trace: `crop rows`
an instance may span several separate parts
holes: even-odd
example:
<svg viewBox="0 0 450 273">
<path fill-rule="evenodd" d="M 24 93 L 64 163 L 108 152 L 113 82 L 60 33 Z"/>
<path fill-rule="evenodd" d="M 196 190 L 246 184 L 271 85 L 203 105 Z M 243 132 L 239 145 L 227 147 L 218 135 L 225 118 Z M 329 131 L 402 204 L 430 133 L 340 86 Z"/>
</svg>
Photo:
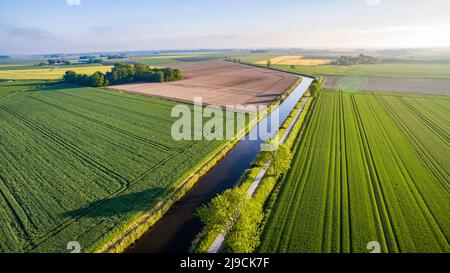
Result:
<svg viewBox="0 0 450 273">
<path fill-rule="evenodd" d="M 72 88 L 62 85 L 35 88 L 29 92 L 21 92 L 0 101 L 0 215 L 2 222 L 0 229 L 0 252 L 66 252 L 66 244 L 71 241 L 79 241 L 85 251 L 94 248 L 107 237 L 120 231 L 123 225 L 147 211 L 174 189 L 178 181 L 225 142 L 221 141 L 204 142 L 200 141 L 176 141 L 171 138 L 171 126 L 175 120 L 169 116 L 174 102 L 92 88 Z"/>
<path fill-rule="evenodd" d="M 354 93 L 326 91 L 319 96 L 315 110 L 302 142 L 297 151 L 292 170 L 285 180 L 264 232 L 260 252 L 367 252 L 367 244 L 372 241 L 380 242 L 382 252 L 436 252 L 449 251 L 450 227 L 448 213 L 450 206 L 448 197 L 450 192 L 449 131 L 450 101 L 444 97 L 409 95 L 384 95 L 373 93 Z"/>
</svg>

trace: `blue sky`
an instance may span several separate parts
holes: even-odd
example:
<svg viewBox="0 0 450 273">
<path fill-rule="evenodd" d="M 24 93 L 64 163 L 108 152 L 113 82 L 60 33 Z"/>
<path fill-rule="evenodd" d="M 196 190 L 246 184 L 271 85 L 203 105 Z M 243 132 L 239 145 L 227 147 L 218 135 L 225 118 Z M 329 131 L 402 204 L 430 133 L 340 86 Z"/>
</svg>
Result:
<svg viewBox="0 0 450 273">
<path fill-rule="evenodd" d="M 164 49 L 224 48 L 283 47 L 326 48 L 367 47 L 417 47 L 450 46 L 450 1 L 446 0 L 248 0 L 54 0 L 0 0 L 0 54 L 19 54 L 69 52 L 114 51 Z"/>
</svg>

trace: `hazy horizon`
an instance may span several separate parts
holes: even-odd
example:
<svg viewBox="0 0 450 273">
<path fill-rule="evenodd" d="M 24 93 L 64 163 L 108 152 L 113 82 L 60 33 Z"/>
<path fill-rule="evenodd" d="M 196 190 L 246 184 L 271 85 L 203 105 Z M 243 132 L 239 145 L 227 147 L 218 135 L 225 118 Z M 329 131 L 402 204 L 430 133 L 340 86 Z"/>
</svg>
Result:
<svg viewBox="0 0 450 273">
<path fill-rule="evenodd" d="M 152 1 L 129 0 L 125 1 L 91 0 L 50 0 L 34 1 L 30 0 L 16 1 L 0 0 L 0 54 L 15 55 L 62 53 L 135 51 L 195 49 L 203 48 L 214 49 L 280 48 L 331 49 L 425 48 L 450 47 L 450 17 L 448 13 L 450 2 L 445 0 L 422 1 L 418 0 L 349 0 L 345 1 L 323 0 L 312 1 L 294 0 L 282 0 L 278 1 L 260 0 L 237 1 L 233 0 L 217 1 L 196 0 L 187 2 L 178 0 Z"/>
</svg>

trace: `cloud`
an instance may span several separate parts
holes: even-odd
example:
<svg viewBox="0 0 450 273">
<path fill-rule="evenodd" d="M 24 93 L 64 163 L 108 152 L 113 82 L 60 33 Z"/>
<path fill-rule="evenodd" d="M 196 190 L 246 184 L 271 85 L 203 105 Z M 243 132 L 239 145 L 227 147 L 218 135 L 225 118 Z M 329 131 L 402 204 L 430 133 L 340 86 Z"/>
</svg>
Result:
<svg viewBox="0 0 450 273">
<path fill-rule="evenodd" d="M 81 0 L 66 0 L 67 5 L 72 6 L 80 6 L 81 4 Z"/>
<path fill-rule="evenodd" d="M 60 38 L 51 32 L 42 29 L 29 27 L 16 26 L 0 23 L 0 52 L 6 54 L 25 54 L 37 52 L 49 52 L 47 51 L 58 52 L 61 50 L 61 46 L 65 46 L 66 44 L 63 39 Z"/>
<path fill-rule="evenodd" d="M 0 35 L 7 38 L 11 39 L 30 40 L 31 40 L 54 39 L 55 37 L 51 32 L 41 29 L 37 28 L 27 27 L 14 26 L 2 23 L 0 23 Z"/>
<path fill-rule="evenodd" d="M 16 28 L 10 28 L 7 32 L 7 33 L 10 37 L 15 38 L 27 40 L 46 39 L 50 39 L 54 38 L 54 35 L 47 31 L 36 28 L 18 27 L 14 27 Z"/>
<path fill-rule="evenodd" d="M 384 34 L 407 33 L 414 33 L 417 35 L 422 35 L 428 32 L 437 32 L 441 31 L 444 33 L 448 33 L 450 30 L 450 25 L 399 25 L 397 26 L 388 26 L 372 28 L 360 29 L 351 29 L 350 32 L 361 34 Z"/>
<path fill-rule="evenodd" d="M 380 6 L 381 4 L 381 0 L 366 0 L 367 5 L 372 6 Z"/>
<path fill-rule="evenodd" d="M 355 28 L 330 32 L 321 32 L 318 36 L 322 39 L 324 44 L 331 44 L 343 47 L 443 47 L 450 46 L 450 36 L 441 34 L 446 33 L 450 33 L 450 25 L 446 24 L 442 25 L 408 25 L 384 26 L 369 28 Z"/>
</svg>

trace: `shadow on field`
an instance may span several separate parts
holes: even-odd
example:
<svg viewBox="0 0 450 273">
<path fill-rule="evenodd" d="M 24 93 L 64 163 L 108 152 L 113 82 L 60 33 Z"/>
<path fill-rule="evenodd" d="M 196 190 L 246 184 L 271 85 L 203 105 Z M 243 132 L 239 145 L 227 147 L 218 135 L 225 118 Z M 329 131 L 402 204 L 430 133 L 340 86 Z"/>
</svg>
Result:
<svg viewBox="0 0 450 273">
<path fill-rule="evenodd" d="M 53 91 L 68 89 L 73 89 L 78 88 L 81 86 L 70 84 L 65 83 L 58 81 L 34 80 L 12 80 L 4 82 L 0 81 L 0 88 L 5 89 L 9 89 L 20 92 Z"/>
<path fill-rule="evenodd" d="M 69 89 L 80 88 L 80 86 L 78 85 L 69 84 L 60 82 L 49 82 L 51 83 L 46 83 L 36 86 L 37 87 L 32 90 L 35 91 L 53 91 L 58 90 Z"/>
<path fill-rule="evenodd" d="M 268 105 L 273 102 L 275 101 L 272 99 L 268 99 L 266 100 L 262 99 L 258 100 L 256 99 L 254 100 L 253 100 L 249 103 L 252 104 L 259 104 L 263 105 L 264 104 Z"/>
<path fill-rule="evenodd" d="M 276 97 L 281 95 L 278 93 L 269 93 L 267 94 L 263 94 L 256 96 L 259 97 Z"/>
<path fill-rule="evenodd" d="M 92 218 L 103 217 L 108 217 L 131 213 L 141 212 L 150 208 L 148 207 L 155 203 L 167 192 L 167 188 L 155 187 L 141 192 L 121 195 L 101 200 L 96 201 L 82 208 L 64 213 L 63 217 L 80 217 L 80 216 Z"/>
</svg>

